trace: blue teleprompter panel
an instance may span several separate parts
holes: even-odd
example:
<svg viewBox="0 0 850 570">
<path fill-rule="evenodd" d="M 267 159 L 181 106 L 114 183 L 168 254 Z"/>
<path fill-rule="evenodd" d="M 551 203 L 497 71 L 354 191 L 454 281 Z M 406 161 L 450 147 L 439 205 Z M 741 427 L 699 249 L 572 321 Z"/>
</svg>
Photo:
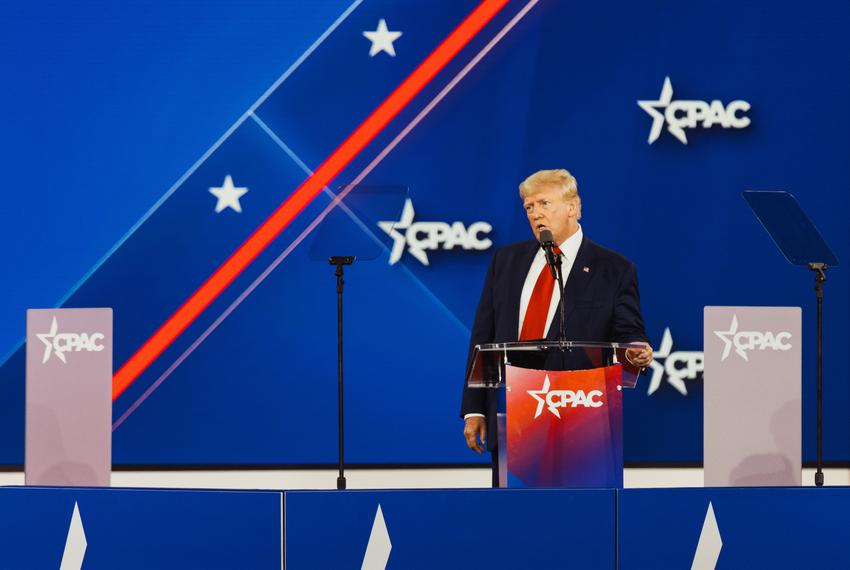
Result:
<svg viewBox="0 0 850 570">
<path fill-rule="evenodd" d="M 850 550 L 846 549 L 850 529 L 846 513 L 850 510 L 850 488 L 843 487 L 821 488 L 717 488 L 695 489 L 627 489 L 618 492 L 618 533 L 619 567 L 625 570 L 633 568 L 690 568 L 700 543 L 702 549 L 718 549 L 716 568 L 850 568 Z M 706 520 L 710 505 L 716 525 Z"/>
<path fill-rule="evenodd" d="M 378 552 L 390 545 L 386 569 L 461 568 L 517 569 L 522 568 L 614 568 L 614 522 L 615 496 L 613 490 L 483 490 L 464 490 L 286 492 L 285 497 L 285 518 L 286 568 L 290 570 L 321 568 L 360 568 L 368 551 Z"/>
<path fill-rule="evenodd" d="M 0 568 L 59 568 L 63 560 L 68 564 L 82 552 L 82 568 L 88 570 L 107 569 L 264 568 L 280 570 L 282 554 L 282 494 L 277 492 L 22 487 L 0 487 Z"/>
</svg>

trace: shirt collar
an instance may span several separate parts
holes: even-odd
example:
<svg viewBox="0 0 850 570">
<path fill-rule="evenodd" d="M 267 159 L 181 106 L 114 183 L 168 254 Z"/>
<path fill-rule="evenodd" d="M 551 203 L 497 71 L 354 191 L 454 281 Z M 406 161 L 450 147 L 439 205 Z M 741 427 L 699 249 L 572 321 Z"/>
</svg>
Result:
<svg viewBox="0 0 850 570">
<path fill-rule="evenodd" d="M 562 253 L 567 259 L 573 260 L 577 257 L 577 253 L 583 238 L 583 233 L 580 223 L 578 229 L 575 233 L 562 243 L 559 246 Z"/>
</svg>

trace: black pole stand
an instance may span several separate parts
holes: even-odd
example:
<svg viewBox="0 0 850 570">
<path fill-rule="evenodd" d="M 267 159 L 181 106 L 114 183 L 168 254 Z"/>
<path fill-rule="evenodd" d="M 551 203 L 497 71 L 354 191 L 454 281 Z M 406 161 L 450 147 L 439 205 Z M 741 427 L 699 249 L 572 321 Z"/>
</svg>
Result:
<svg viewBox="0 0 850 570">
<path fill-rule="evenodd" d="M 816 432 L 817 436 L 817 470 L 815 474 L 815 485 L 821 488 L 824 484 L 824 479 L 822 459 L 822 372 L 823 366 L 822 343 L 822 331 L 823 283 L 826 279 L 825 271 L 828 266 L 824 263 L 809 263 L 808 267 L 815 272 L 815 288 L 817 300 L 817 420 Z"/>
<path fill-rule="evenodd" d="M 560 293 L 559 308 L 559 340 L 561 344 L 560 348 L 563 353 L 565 340 L 565 317 L 564 288 L 562 272 L 562 255 L 559 253 L 555 253 L 556 265 L 556 277 Z"/>
<path fill-rule="evenodd" d="M 341 490 L 346 489 L 346 479 L 344 475 L 344 423 L 343 404 L 344 400 L 343 381 L 343 290 L 344 284 L 343 269 L 344 265 L 350 265 L 355 261 L 355 256 L 331 256 L 328 264 L 336 266 L 335 274 L 337 278 L 337 301 L 338 309 L 337 313 L 338 335 L 338 450 L 339 454 L 338 461 L 338 468 L 337 489 Z"/>
</svg>

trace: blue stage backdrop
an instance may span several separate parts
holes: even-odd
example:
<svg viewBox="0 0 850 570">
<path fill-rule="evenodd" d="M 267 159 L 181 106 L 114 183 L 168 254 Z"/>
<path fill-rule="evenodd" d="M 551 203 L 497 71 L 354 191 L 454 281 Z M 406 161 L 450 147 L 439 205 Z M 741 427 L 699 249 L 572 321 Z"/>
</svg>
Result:
<svg viewBox="0 0 850 570">
<path fill-rule="evenodd" d="M 567 167 L 576 175 L 583 201 L 585 235 L 630 257 L 638 266 L 644 316 L 658 358 L 638 388 L 624 395 L 627 463 L 699 463 L 702 459 L 702 311 L 704 305 L 798 305 L 804 311 L 804 460 L 814 460 L 814 300 L 812 275 L 785 262 L 740 196 L 744 189 L 787 190 L 798 196 L 842 261 L 850 262 L 847 216 L 850 181 L 850 76 L 850 4 L 844 1 L 582 2 L 554 1 L 484 2 L 480 30 L 460 25 L 480 4 L 470 1 L 180 2 L 117 5 L 88 0 L 70 6 L 59 2 L 5 4 L 0 70 L 7 80 L 0 96 L 0 153 L 6 185 L 0 225 L 5 270 L 0 287 L 0 465 L 23 463 L 24 319 L 26 307 L 113 307 L 117 367 L 123 366 L 280 204 L 290 196 L 410 76 L 424 79 L 351 156 L 328 184 L 404 185 L 410 197 L 396 220 L 369 220 L 362 230 L 382 234 L 395 221 L 390 247 L 375 261 L 354 263 L 346 277 L 347 458 L 353 463 L 428 464 L 481 462 L 465 448 L 458 416 L 468 337 L 483 277 L 493 249 L 530 236 L 516 185 L 535 169 Z M 118 464 L 326 464 L 336 459 L 336 353 L 335 280 L 328 264 L 310 258 L 313 222 L 331 200 L 323 191 L 140 373 L 114 403 L 114 461 Z M 850 325 L 847 268 L 837 267 L 826 282 L 824 450 L 826 461 L 850 461 L 850 384 L 843 361 L 844 332 Z M 457 48 L 433 77 L 418 66 L 456 29 Z"/>
</svg>

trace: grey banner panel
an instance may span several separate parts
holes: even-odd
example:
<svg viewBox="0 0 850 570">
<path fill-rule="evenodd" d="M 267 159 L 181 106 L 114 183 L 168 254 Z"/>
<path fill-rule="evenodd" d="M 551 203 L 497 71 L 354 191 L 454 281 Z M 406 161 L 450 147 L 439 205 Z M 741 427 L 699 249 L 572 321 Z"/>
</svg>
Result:
<svg viewBox="0 0 850 570">
<path fill-rule="evenodd" d="M 704 340 L 705 360 L 704 383 L 704 461 L 706 486 L 792 486 L 801 484 L 801 361 L 802 357 L 801 312 L 800 307 L 704 307 Z"/>
<path fill-rule="evenodd" d="M 26 406 L 25 447 L 25 476 L 27 485 L 54 485 L 109 486 L 111 478 L 112 368 L 112 309 L 35 309 L 27 311 Z"/>
</svg>

